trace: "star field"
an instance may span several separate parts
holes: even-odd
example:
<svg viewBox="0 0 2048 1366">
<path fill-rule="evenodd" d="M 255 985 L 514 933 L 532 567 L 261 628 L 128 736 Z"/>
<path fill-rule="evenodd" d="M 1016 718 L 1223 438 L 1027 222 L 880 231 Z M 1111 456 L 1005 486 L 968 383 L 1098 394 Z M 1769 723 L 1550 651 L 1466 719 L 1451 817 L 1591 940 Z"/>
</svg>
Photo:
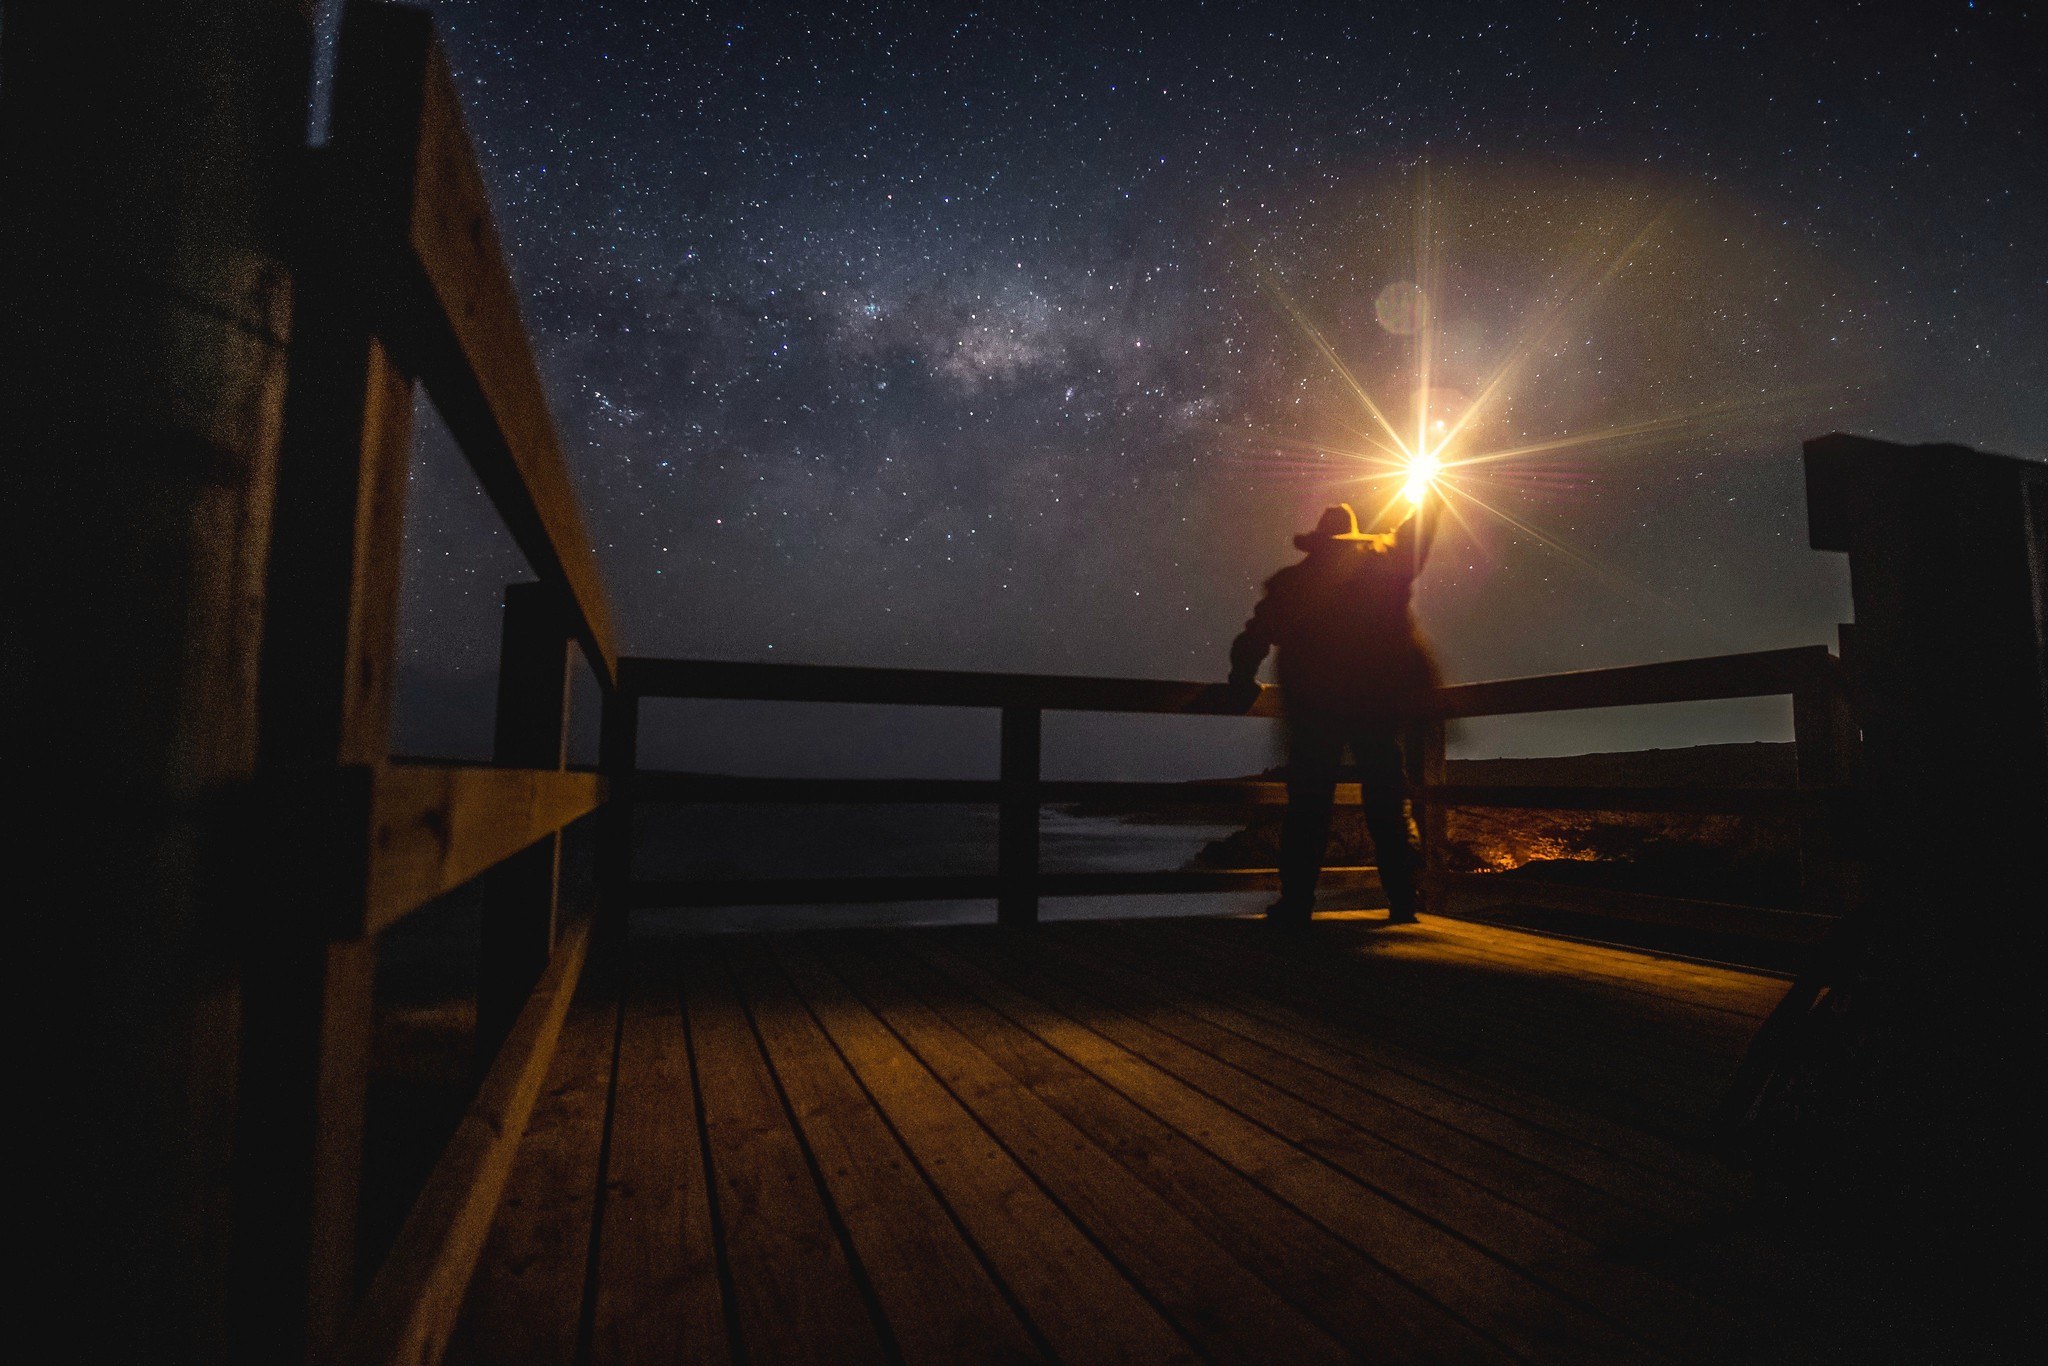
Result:
<svg viewBox="0 0 2048 1366">
<path fill-rule="evenodd" d="M 655 655 L 1220 678 L 1226 645 L 1296 532 L 1367 471 L 1339 453 L 1365 419 L 1274 295 L 1295 299 L 1365 384 L 1398 408 L 1415 381 L 1415 348 L 1374 315 L 1382 289 L 1426 274 L 1434 386 L 1468 401 L 1551 308 L 1564 308 L 1470 435 L 1496 449 L 1641 423 L 1654 431 L 1489 466 L 1485 498 L 1541 537 L 1487 517 L 1448 533 L 1420 588 L 1419 611 L 1453 678 L 1477 678 L 1826 641 L 1849 610 L 1842 567 L 1806 548 L 1798 440 L 1836 428 L 2039 455 L 2048 425 L 2048 184 L 2023 6 L 1671 6 L 1464 4 L 1455 6 L 793 7 L 446 0 L 436 4 L 551 396 L 630 650 Z M 521 566 L 457 459 L 430 431 L 415 473 L 405 634 L 410 737 L 448 748 L 494 658 L 497 593 Z M 1635 740 L 1724 738 L 1679 720 Z M 1585 281 L 1640 234 L 1641 243 L 1597 290 Z"/>
</svg>

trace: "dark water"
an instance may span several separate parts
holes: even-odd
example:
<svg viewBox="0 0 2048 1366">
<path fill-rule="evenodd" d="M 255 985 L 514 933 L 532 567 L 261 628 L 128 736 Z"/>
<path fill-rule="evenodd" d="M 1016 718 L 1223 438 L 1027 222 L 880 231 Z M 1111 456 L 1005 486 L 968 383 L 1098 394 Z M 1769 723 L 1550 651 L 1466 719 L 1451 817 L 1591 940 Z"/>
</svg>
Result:
<svg viewBox="0 0 2048 1366">
<path fill-rule="evenodd" d="M 997 810 L 993 805 L 901 806 L 892 807 L 692 805 L 641 811 L 636 836 L 636 874 L 647 879 L 913 875 L 994 873 L 996 865 Z M 1239 828 L 1234 822 L 1162 823 L 1078 815 L 1050 806 L 1041 810 L 1041 867 L 1048 872 L 1141 872 L 1183 868 L 1206 844 Z M 994 918 L 993 901 L 936 901 L 899 904 L 678 909 L 643 913 L 644 929 L 672 932 L 847 925 L 986 923 Z M 1270 898 L 1259 892 L 1200 895 L 1047 898 L 1041 907 L 1044 919 L 1129 917 L 1151 914 L 1221 914 L 1256 911 Z"/>
</svg>

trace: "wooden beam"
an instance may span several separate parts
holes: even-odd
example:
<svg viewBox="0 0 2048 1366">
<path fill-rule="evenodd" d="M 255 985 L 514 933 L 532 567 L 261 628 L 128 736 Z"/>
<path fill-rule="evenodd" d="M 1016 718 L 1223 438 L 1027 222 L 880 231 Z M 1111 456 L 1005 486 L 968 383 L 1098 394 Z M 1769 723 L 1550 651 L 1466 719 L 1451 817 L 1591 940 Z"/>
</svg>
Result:
<svg viewBox="0 0 2048 1366">
<path fill-rule="evenodd" d="M 526 1002 L 451 1141 L 440 1156 L 391 1251 L 376 1274 L 334 1359 L 349 1366 L 383 1363 L 428 1366 L 441 1360 L 504 1190 L 524 1131 L 548 1072 L 588 952 L 589 922 L 583 919 L 567 929 L 545 973 Z"/>
<path fill-rule="evenodd" d="M 1003 881 L 996 873 L 928 876 L 751 878 L 747 879 L 644 881 L 631 885 L 631 904 L 640 907 L 673 907 L 883 903 L 937 900 L 989 900 L 998 897 Z M 1187 869 L 1150 872 L 1040 873 L 1036 887 L 1041 896 L 1138 895 L 1278 890 L 1278 875 L 1275 869 Z M 1379 885 L 1376 868 L 1326 868 L 1319 886 L 1323 890 L 1376 890 Z"/>
<path fill-rule="evenodd" d="M 424 10 L 357 0 L 348 9 L 338 63 L 336 143 L 344 137 L 340 108 L 344 93 L 365 105 L 409 112 L 411 143 L 401 150 L 409 173 L 404 204 L 373 224 L 370 292 L 386 312 L 390 339 L 418 374 L 521 551 L 541 580 L 562 586 L 574 613 L 576 634 L 601 682 L 608 688 L 617 680 L 614 633 L 597 561 L 558 439 L 452 76 Z"/>
<path fill-rule="evenodd" d="M 1001 712 L 999 785 L 1002 794 L 998 819 L 998 922 L 1014 928 L 1037 923 L 1041 808 L 1042 713 L 1034 707 L 1007 707 Z"/>
<path fill-rule="evenodd" d="M 623 939 L 632 879 L 636 809 L 634 780 L 637 764 L 640 697 L 623 686 L 603 696 L 600 742 L 600 768 L 618 798 L 608 803 L 598 823 L 596 846 L 596 872 L 603 939 L 611 944 Z"/>
<path fill-rule="evenodd" d="M 635 800 L 678 803 L 715 802 L 785 804 L 997 804 L 1003 795 L 1000 780 L 918 779 L 821 779 L 742 776 L 665 771 L 639 771 L 632 780 Z M 1240 808 L 1285 805 L 1285 785 L 1277 781 L 1246 780 L 1175 782 L 1072 780 L 1042 780 L 1037 787 L 1041 804 L 1091 802 L 1141 808 Z M 1338 785 L 1336 803 L 1354 806 L 1360 801 L 1356 783 Z"/>
<path fill-rule="evenodd" d="M 1844 799 L 1835 789 L 1776 787 L 1737 788 L 1556 785 L 1495 785 L 1435 783 L 1414 787 L 1416 798 L 1437 806 L 1613 811 L 1737 813 L 1820 813 Z M 632 776 L 633 798 L 642 802 L 786 805 L 998 804 L 1004 791 L 1000 780 L 912 779 L 813 779 L 644 771 Z M 1037 785 L 1041 804 L 1090 803 L 1134 809 L 1215 809 L 1223 811 L 1285 806 L 1287 788 L 1279 781 L 1148 782 L 1136 781 L 1046 780 Z M 1339 783 L 1334 802 L 1342 808 L 1360 805 L 1358 784 Z"/>
<path fill-rule="evenodd" d="M 266 591 L 260 686 L 259 790 L 315 794 L 309 804 L 275 803 L 259 815 L 281 826 L 262 854 L 269 877 L 253 889 L 245 989 L 238 1129 L 244 1303 L 236 1316 L 247 1354 L 280 1360 L 317 1354 L 333 1341 L 353 1299 L 364 1106 L 372 1025 L 374 948 L 364 936 L 361 870 L 373 860 L 365 778 L 387 753 L 414 400 L 411 375 L 379 333 L 360 287 L 355 242 L 396 196 L 380 120 L 404 114 L 337 98 L 335 141 L 309 171 L 293 333 Z M 291 907 L 283 917 L 264 898 Z"/>
<path fill-rule="evenodd" d="M 1412 814 L 1419 839 L 1418 885 L 1426 903 L 1440 898 L 1440 876 L 1446 867 L 1448 848 L 1447 807 L 1443 802 L 1427 800 L 1427 793 L 1445 787 L 1447 723 L 1440 717 L 1430 717 L 1409 725 L 1404 745 L 1403 762 L 1410 787 Z"/>
<path fill-rule="evenodd" d="M 1791 944 L 1816 945 L 1826 938 L 1837 919 L 1800 910 L 1759 907 L 1664 896 L 1605 888 L 1576 886 L 1484 873 L 1447 874 L 1443 881 L 1458 903 L 1468 906 L 1527 906 L 1552 909 L 1640 923 L 1684 928 Z"/>
<path fill-rule="evenodd" d="M 630 657 L 620 661 L 622 685 L 644 696 L 843 702 L 980 707 L 1030 707 L 1053 710 L 1279 716 L 1278 689 L 1267 685 L 1249 712 L 1232 702 L 1230 691 L 1221 684 L 1043 675 L 658 659 Z"/>
<path fill-rule="evenodd" d="M 1446 686 L 1438 691 L 1435 713 L 1446 718 L 1481 716 L 1792 694 L 1807 686 L 1828 668 L 1829 652 L 1824 645 Z"/>
<path fill-rule="evenodd" d="M 1281 713 L 1277 687 L 1265 686 L 1249 711 L 1232 703 L 1222 684 L 1094 677 L 656 659 L 629 657 L 619 662 L 624 685 L 644 696 L 1043 709 L 1278 717 Z M 1457 717 L 1790 694 L 1809 686 L 1828 669 L 1829 651 L 1817 646 L 1447 686 L 1438 692 L 1437 715 Z"/>
<path fill-rule="evenodd" d="M 1468 807 L 1630 812 L 1689 812 L 1741 814 L 1802 813 L 1825 808 L 1840 795 L 1827 791 L 1793 788 L 1632 787 L 1624 786 L 1514 786 L 1439 784 L 1420 788 L 1419 795 L 1432 807 Z"/>
<path fill-rule="evenodd" d="M 526 582 L 509 585 L 504 596 L 493 763 L 509 768 L 561 769 L 565 766 L 570 699 L 568 618 L 557 589 L 545 583 Z M 479 932 L 477 1056 L 489 1060 L 507 1035 L 520 1007 L 547 966 L 557 931 L 562 835 L 553 831 L 491 870 L 488 903 Z"/>
<path fill-rule="evenodd" d="M 585 772 L 462 766 L 392 764 L 378 771 L 374 779 L 371 820 L 373 849 L 365 900 L 367 931 L 375 933 L 422 905 L 600 807 L 605 787 L 601 775 Z"/>
</svg>

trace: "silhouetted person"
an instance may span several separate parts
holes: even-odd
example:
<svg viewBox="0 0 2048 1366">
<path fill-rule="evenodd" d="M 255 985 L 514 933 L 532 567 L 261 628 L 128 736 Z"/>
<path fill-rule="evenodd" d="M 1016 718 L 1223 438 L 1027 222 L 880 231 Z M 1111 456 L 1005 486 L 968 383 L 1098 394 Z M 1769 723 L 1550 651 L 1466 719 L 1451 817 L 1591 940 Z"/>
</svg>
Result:
<svg viewBox="0 0 2048 1366">
<path fill-rule="evenodd" d="M 1257 694 L 1256 675 L 1269 649 L 1275 649 L 1287 724 L 1287 804 L 1280 849 L 1281 898 L 1266 913 L 1278 925 L 1307 925 L 1330 829 L 1335 786 L 1346 746 L 1357 764 L 1365 823 L 1376 848 L 1380 874 L 1395 923 L 1413 921 L 1418 905 L 1419 843 L 1408 800 L 1399 737 L 1402 727 L 1419 716 L 1438 678 L 1433 660 L 1417 632 L 1411 611 L 1411 589 L 1436 532 L 1435 496 L 1426 496 L 1421 512 L 1388 533 L 1361 533 L 1349 504 L 1328 507 L 1313 530 L 1293 539 L 1306 558 L 1269 578 L 1254 614 L 1231 648 L 1230 685 L 1248 707 Z"/>
</svg>

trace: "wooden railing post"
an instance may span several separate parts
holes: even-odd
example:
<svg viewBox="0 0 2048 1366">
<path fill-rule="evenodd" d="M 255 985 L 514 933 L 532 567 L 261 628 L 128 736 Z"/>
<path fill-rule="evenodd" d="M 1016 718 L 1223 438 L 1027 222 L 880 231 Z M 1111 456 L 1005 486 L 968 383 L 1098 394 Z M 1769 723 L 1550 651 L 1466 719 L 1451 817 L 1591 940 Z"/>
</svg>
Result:
<svg viewBox="0 0 2048 1366">
<path fill-rule="evenodd" d="M 357 1216 L 374 992 L 374 943 L 368 931 L 367 882 L 376 853 L 370 797 L 388 754 L 406 493 L 411 457 L 414 380 L 386 343 L 371 278 L 379 255 L 400 245 L 416 179 L 421 73 L 419 62 L 383 65 L 372 80 L 345 42 L 331 145 L 322 155 L 305 215 L 268 578 L 261 681 L 260 816 L 277 827 L 260 881 L 252 878 L 237 1146 L 242 1356 L 275 1362 L 320 1355 L 334 1340 L 355 1296 Z"/>
<path fill-rule="evenodd" d="M 1793 703 L 1797 784 L 1806 791 L 1833 794 L 1834 799 L 1820 809 L 1807 811 L 1799 821 L 1801 896 L 1802 909 L 1826 915 L 1844 914 L 1852 893 L 1852 871 L 1841 830 L 1844 814 L 1839 803 L 1848 787 L 1857 733 L 1835 661 L 1828 660 L 1793 692 Z"/>
<path fill-rule="evenodd" d="M 242 1305 L 237 1317 L 252 1358 L 282 1361 L 319 1353 L 335 1336 L 354 1296 L 356 1220 L 372 1011 L 374 945 L 366 930 L 366 880 L 374 853 L 369 794 L 387 755 L 413 388 L 357 309 L 347 274 L 338 265 L 302 275 L 275 520 L 262 670 L 261 818 L 276 823 L 269 865 L 249 881 L 251 905 L 238 1128 Z"/>
<path fill-rule="evenodd" d="M 599 815 L 597 859 L 601 940 L 609 947 L 623 940 L 632 891 L 635 794 L 633 781 L 637 763 L 640 694 L 629 690 L 622 675 L 619 685 L 604 695 L 600 744 L 600 767 L 608 786 L 608 797 Z"/>
<path fill-rule="evenodd" d="M 1438 716 L 1415 722 L 1409 729 L 1405 754 L 1412 795 L 1412 804 L 1418 829 L 1422 862 L 1418 872 L 1418 884 L 1430 909 L 1443 910 L 1447 813 L 1444 805 L 1433 792 L 1446 782 L 1446 722 Z"/>
<path fill-rule="evenodd" d="M 524 769 L 561 769 L 566 763 L 571 626 L 558 592 L 549 585 L 529 582 L 509 585 L 505 591 L 493 761 L 500 766 Z M 556 940 L 562 835 L 555 831 L 492 869 L 479 949 L 477 1055 L 486 1065 L 511 1029 L 521 1007 L 544 972 Z"/>
<path fill-rule="evenodd" d="M 1037 924 L 1039 913 L 1040 792 L 1042 711 L 1034 707 L 1004 707 L 1001 712 L 999 829 L 998 836 L 998 924 L 1019 927 Z"/>
</svg>

